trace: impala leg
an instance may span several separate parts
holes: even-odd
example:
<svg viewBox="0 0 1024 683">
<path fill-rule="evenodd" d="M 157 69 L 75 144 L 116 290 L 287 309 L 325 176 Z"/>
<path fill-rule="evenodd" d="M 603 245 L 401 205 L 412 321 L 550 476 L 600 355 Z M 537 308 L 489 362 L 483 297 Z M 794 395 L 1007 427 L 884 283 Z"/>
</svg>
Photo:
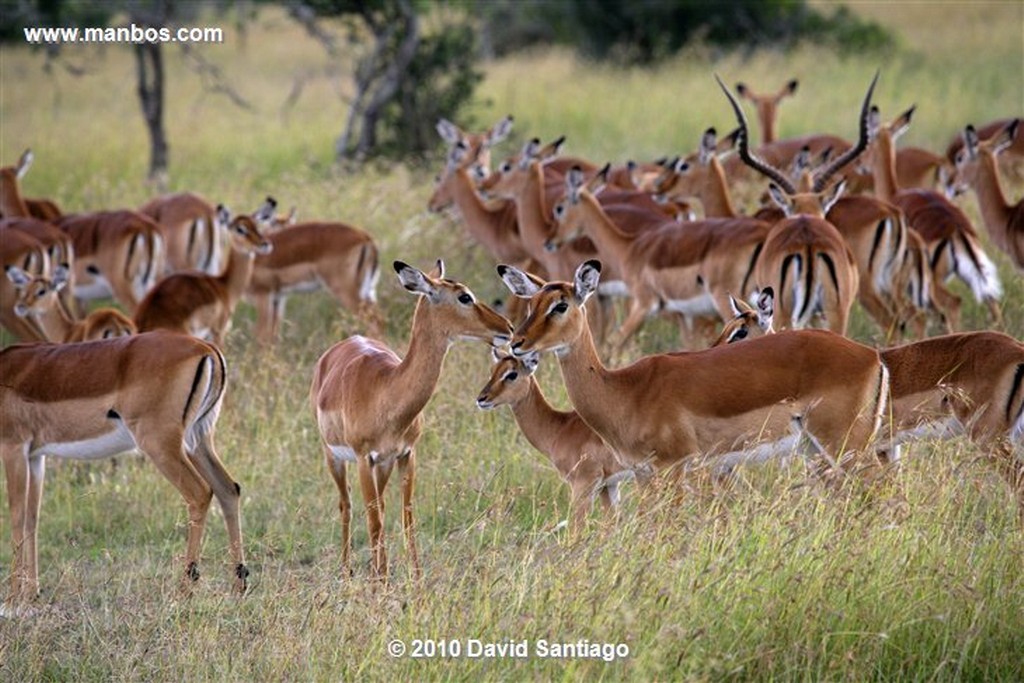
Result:
<svg viewBox="0 0 1024 683">
<path fill-rule="evenodd" d="M 335 459 L 329 448 L 325 444 L 324 451 L 327 467 L 335 483 L 339 493 L 339 510 L 342 534 L 341 545 L 341 564 L 342 574 L 350 577 L 353 573 L 350 561 L 351 545 L 351 502 L 349 489 L 347 481 L 347 467 L 345 462 L 339 459 Z"/>
<path fill-rule="evenodd" d="M 28 458 L 28 484 L 24 523 L 25 533 L 23 549 L 23 557 L 25 561 L 27 579 L 24 585 L 23 592 L 26 599 L 33 599 L 39 595 L 38 550 L 38 522 L 40 513 L 45 475 L 45 455 Z"/>
<path fill-rule="evenodd" d="M 931 299 L 934 307 L 942 317 L 946 328 L 946 333 L 952 333 L 960 328 L 960 318 L 961 298 L 950 291 L 939 281 L 939 278 L 934 278 L 932 285 L 932 295 Z"/>
<path fill-rule="evenodd" d="M 399 457 L 398 466 L 401 479 L 402 507 L 402 519 L 407 551 L 412 565 L 414 578 L 418 581 L 422 578 L 422 573 L 416 541 L 413 508 L 413 499 L 415 479 L 415 450 L 411 449 L 406 457 Z"/>
<path fill-rule="evenodd" d="M 199 474 L 185 455 L 182 445 L 182 434 L 176 433 L 139 439 L 140 450 L 147 454 L 164 477 L 174 485 L 185 500 L 187 506 L 189 519 L 185 563 L 185 573 L 181 581 L 180 587 L 183 594 L 191 594 L 192 584 L 199 579 L 198 563 L 200 558 L 201 542 L 205 527 L 205 520 L 213 495 L 211 488 Z"/>
<path fill-rule="evenodd" d="M 620 327 L 618 333 L 612 343 L 614 354 L 620 354 L 626 343 L 646 319 L 650 307 L 647 303 L 634 298 L 631 303 L 628 315 Z"/>
<path fill-rule="evenodd" d="M 358 459 L 358 467 L 360 483 L 367 515 L 367 523 L 372 555 L 372 573 L 374 577 L 386 581 L 387 577 L 387 559 L 383 533 L 383 522 L 384 508 L 382 495 L 383 488 L 380 484 L 377 472 L 378 466 L 372 465 L 369 456 L 360 455 Z"/>
<path fill-rule="evenodd" d="M 29 492 L 29 471 L 27 459 L 21 445 L 4 445 L 2 450 L 12 531 L 12 566 L 8 603 L 13 609 L 35 595 L 27 588 L 31 584 L 26 557 L 27 546 L 26 539 L 26 523 Z"/>
<path fill-rule="evenodd" d="M 229 552 L 233 562 L 235 578 L 233 589 L 239 596 L 247 591 L 249 571 L 245 563 L 244 551 L 241 528 L 240 499 L 240 487 L 223 465 L 216 452 L 210 434 L 206 433 L 199 438 L 195 451 L 191 456 L 200 474 L 211 489 L 222 510 L 229 539 Z"/>
</svg>

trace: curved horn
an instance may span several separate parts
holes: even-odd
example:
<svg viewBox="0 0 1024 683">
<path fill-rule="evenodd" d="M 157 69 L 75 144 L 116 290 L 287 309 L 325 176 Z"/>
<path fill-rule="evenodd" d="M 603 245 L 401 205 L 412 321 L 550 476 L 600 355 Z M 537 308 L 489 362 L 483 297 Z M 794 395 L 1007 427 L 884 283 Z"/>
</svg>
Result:
<svg viewBox="0 0 1024 683">
<path fill-rule="evenodd" d="M 868 122 L 873 92 L 881 71 L 877 71 L 868 89 L 863 102 L 859 122 L 859 138 L 857 143 L 814 176 L 813 192 L 821 192 L 830 178 L 839 170 L 851 162 L 862 153 L 868 144 Z"/>
<path fill-rule="evenodd" d="M 746 118 L 741 107 L 716 73 L 715 78 L 724 93 L 729 100 L 739 123 L 738 152 L 741 159 L 750 167 L 769 178 L 782 188 L 786 193 L 791 195 L 796 194 L 796 190 L 789 180 L 783 173 L 749 151 L 749 143 L 748 126 Z"/>
</svg>

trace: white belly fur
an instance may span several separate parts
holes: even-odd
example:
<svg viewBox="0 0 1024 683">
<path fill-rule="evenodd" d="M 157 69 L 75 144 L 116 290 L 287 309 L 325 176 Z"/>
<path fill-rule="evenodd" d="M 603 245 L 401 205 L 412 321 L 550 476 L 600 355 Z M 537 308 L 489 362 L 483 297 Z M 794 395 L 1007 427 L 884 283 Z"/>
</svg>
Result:
<svg viewBox="0 0 1024 683">
<path fill-rule="evenodd" d="M 97 437 L 69 442 L 58 442 L 43 444 L 35 447 L 29 453 L 29 457 L 48 456 L 65 459 L 88 460 L 102 459 L 115 456 L 132 451 L 137 449 L 137 444 L 132 434 L 119 419 L 112 422 L 114 428 Z"/>
</svg>

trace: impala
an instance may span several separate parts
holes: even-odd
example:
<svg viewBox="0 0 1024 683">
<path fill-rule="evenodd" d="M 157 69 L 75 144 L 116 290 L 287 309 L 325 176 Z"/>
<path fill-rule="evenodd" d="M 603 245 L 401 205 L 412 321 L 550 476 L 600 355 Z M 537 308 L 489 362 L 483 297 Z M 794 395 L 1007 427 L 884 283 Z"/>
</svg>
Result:
<svg viewBox="0 0 1024 683">
<path fill-rule="evenodd" d="M 570 513 L 572 530 L 578 532 L 582 527 L 595 498 L 599 497 L 606 513 L 611 513 L 618 503 L 620 482 L 637 477 L 636 471 L 621 464 L 615 454 L 575 411 L 559 411 L 549 404 L 534 376 L 541 355 L 530 352 L 522 357 L 494 352 L 495 363 L 490 377 L 476 400 L 478 407 L 486 411 L 506 404 L 510 407 L 518 426 L 532 446 L 546 456 L 571 489 Z"/>
<path fill-rule="evenodd" d="M 25 234 L 38 241 L 46 251 L 51 265 L 66 264 L 71 264 L 75 262 L 75 254 L 73 242 L 70 236 L 51 223 L 32 217 L 14 217 L 0 220 L 0 230 L 17 231 Z M 74 287 L 74 277 L 73 272 L 68 272 L 68 286 L 61 291 L 59 297 L 60 305 L 68 316 L 75 316 L 77 309 L 72 291 Z"/>
<path fill-rule="evenodd" d="M 1024 347 L 1015 339 L 1004 334 L 986 331 L 945 335 L 882 350 L 881 357 L 891 373 L 891 397 L 893 446 L 922 435 L 938 434 L 947 436 L 964 431 L 996 465 L 1007 479 L 1018 499 L 1022 522 L 1024 522 L 1024 461 L 1019 453 L 1024 431 Z"/>
<path fill-rule="evenodd" d="M 132 314 L 141 300 L 154 285 L 164 268 L 164 242 L 159 226 L 148 217 L 134 211 L 118 210 L 68 215 L 60 220 L 57 226 L 71 237 L 74 248 L 74 295 L 80 302 L 112 297 Z"/>
<path fill-rule="evenodd" d="M 192 192 L 180 192 L 155 197 L 137 210 L 155 221 L 163 234 L 166 250 L 166 267 L 168 271 L 197 270 L 212 274 L 219 274 L 222 267 L 220 261 L 220 238 L 216 222 L 216 208 L 208 200 Z"/>
<path fill-rule="evenodd" d="M 950 331 L 959 326 L 960 299 L 942 285 L 954 276 L 958 277 L 970 288 L 977 301 L 986 305 L 992 319 L 997 323 L 1001 318 L 999 305 L 1002 289 L 995 266 L 983 250 L 975 230 L 966 214 L 940 192 L 923 189 L 900 189 L 894 170 L 895 141 L 909 127 L 914 108 L 909 109 L 888 124 L 882 124 L 877 107 L 873 107 L 869 116 L 868 127 L 871 142 L 868 149 L 876 191 L 880 198 L 890 201 L 902 210 L 908 226 L 919 233 L 927 246 L 932 274 L 933 302 L 943 316 Z"/>
<path fill-rule="evenodd" d="M 0 352 L 0 451 L 6 475 L 12 530 L 14 559 L 7 613 L 16 613 L 39 594 L 37 536 L 46 458 L 98 459 L 137 449 L 147 455 L 165 478 L 178 489 L 187 504 L 189 521 L 182 589 L 187 592 L 199 577 L 200 548 L 211 498 L 216 496 L 223 512 L 229 536 L 229 550 L 234 566 L 234 591 L 244 593 L 247 584 L 240 524 L 240 488 L 223 466 L 214 448 L 213 435 L 225 391 L 226 369 L 224 358 L 213 345 L 187 337 L 162 332 L 80 344 L 33 344 L 12 346 Z"/>
<path fill-rule="evenodd" d="M 1024 166 L 1024 127 L 1018 126 L 1012 142 L 999 158 L 1002 173 L 1019 180 L 1021 176 L 1021 171 Z M 1019 117 L 997 119 L 975 128 L 979 140 L 987 140 L 1007 127 L 1014 120 Z M 957 156 L 963 147 L 964 141 L 962 134 L 958 132 L 951 140 L 946 151 L 946 158 L 949 163 L 955 166 Z"/>
<path fill-rule="evenodd" d="M 5 273 L 18 291 L 18 298 L 14 308 L 15 314 L 23 318 L 30 318 L 32 322 L 43 334 L 47 341 L 68 343 L 73 342 L 91 341 L 135 334 L 137 329 L 133 321 L 118 310 L 111 308 L 102 308 L 92 311 L 83 320 L 74 320 L 58 302 L 58 294 L 67 287 L 69 279 L 69 269 L 65 263 L 54 268 L 53 278 L 35 277 L 15 266 L 8 266 Z"/>
<path fill-rule="evenodd" d="M 396 462 L 401 476 L 403 525 L 407 549 L 415 577 L 422 575 L 415 540 L 412 496 L 415 477 L 415 448 L 422 429 L 422 410 L 434 393 L 449 346 L 458 339 L 478 339 L 500 346 L 508 341 L 512 328 L 507 320 L 479 302 L 464 284 L 445 279 L 444 265 L 439 259 L 436 271 L 430 275 L 397 260 L 393 266 L 403 287 L 419 297 L 413 317 L 408 349 L 404 360 L 382 342 L 362 336 L 349 337 L 328 349 L 316 363 L 310 393 L 311 405 L 320 434 L 328 469 L 338 489 L 342 536 L 342 569 L 349 572 L 351 506 L 347 482 L 346 462 L 356 461 L 366 511 L 374 576 L 385 580 L 388 570 L 383 533 L 384 491 Z"/>
<path fill-rule="evenodd" d="M 829 329 L 845 335 L 850 308 L 859 286 L 859 273 L 852 252 L 840 233 L 824 216 L 835 202 L 846 184 L 842 181 L 828 191 L 828 181 L 841 169 L 853 161 L 867 145 L 867 121 L 871 97 L 877 80 L 877 75 L 865 95 L 860 114 L 860 134 L 857 144 L 806 179 L 806 186 L 799 191 L 782 172 L 752 154 L 748 146 L 749 130 L 742 108 L 720 80 L 719 85 L 732 106 L 741 130 L 738 140 L 739 157 L 750 167 L 774 181 L 770 188 L 771 195 L 787 217 L 775 224 L 766 240 L 757 269 L 757 279 L 763 285 L 771 283 L 778 299 L 776 303 L 783 326 L 797 329 L 807 326 L 815 312 L 823 312 Z"/>
<path fill-rule="evenodd" d="M 467 133 L 446 118 L 439 119 L 435 128 L 442 139 L 449 144 L 450 150 L 457 146 L 463 147 L 471 158 L 475 159 L 485 171 L 485 176 L 490 170 L 490 153 L 493 146 L 508 137 L 511 132 L 513 124 L 513 117 L 509 114 L 489 129 L 481 133 Z"/>
<path fill-rule="evenodd" d="M 743 83 L 737 83 L 735 87 L 738 94 L 742 97 L 751 101 L 755 106 L 759 123 L 761 127 L 761 143 L 766 144 L 776 142 L 776 133 L 775 135 L 779 104 L 784 98 L 792 96 L 796 92 L 799 82 L 795 77 L 789 81 L 776 92 L 771 94 L 762 94 L 756 93 Z"/>
<path fill-rule="evenodd" d="M 269 233 L 266 237 L 272 247 L 271 251 L 256 257 L 252 274 L 244 296 L 257 310 L 256 335 L 261 342 L 268 343 L 276 339 L 284 316 L 287 299 L 291 294 L 326 289 L 340 305 L 352 312 L 375 334 L 383 324 L 376 302 L 376 286 L 379 275 L 379 253 L 371 235 L 356 227 L 336 222 L 309 221 L 298 223 L 287 228 Z"/>
<path fill-rule="evenodd" d="M 1024 270 L 1024 198 L 1012 205 L 1007 198 L 1001 180 L 998 162 L 998 155 L 1008 149 L 1014 142 L 1021 119 L 1015 119 L 1006 126 L 983 142 L 974 127 L 968 124 L 964 132 L 964 146 L 956 156 L 957 185 L 963 184 L 973 189 L 977 197 L 983 220 L 995 245 L 1009 255 L 1017 270 Z"/>
<path fill-rule="evenodd" d="M 269 254 L 273 248 L 271 243 L 259 230 L 253 216 L 240 215 L 232 218 L 225 207 L 219 205 L 217 221 L 228 232 L 231 246 L 227 264 L 222 274 L 217 276 L 198 271 L 188 271 L 171 274 L 163 279 L 148 293 L 139 306 L 135 317 L 138 328 L 143 332 L 159 329 L 166 329 L 203 338 L 210 337 L 217 346 L 222 348 L 236 306 L 250 282 L 257 254 Z"/>
<path fill-rule="evenodd" d="M 888 390 L 888 373 L 875 350 L 824 330 L 806 330 L 764 336 L 746 343 L 725 345 L 702 351 L 649 355 L 621 369 L 604 367 L 591 336 L 583 304 L 597 290 L 601 265 L 591 260 L 578 267 L 572 282 L 544 282 L 511 266 L 499 266 L 498 273 L 512 293 L 529 299 L 530 315 L 517 327 L 511 342 L 512 353 L 521 357 L 532 352 L 553 352 L 557 357 L 569 397 L 576 411 L 628 466 L 650 463 L 660 470 L 677 464 L 692 466 L 705 456 L 718 456 L 720 460 L 762 459 L 791 451 L 800 438 L 788 435 L 794 414 L 801 416 L 806 433 L 836 459 L 867 449 L 884 415 Z"/>
<path fill-rule="evenodd" d="M 581 228 L 594 242 L 603 263 L 614 263 L 630 295 L 629 313 L 617 331 L 614 346 L 618 352 L 651 313 L 664 310 L 681 314 L 686 324 L 684 330 L 686 337 L 695 319 L 729 319 L 728 291 L 746 292 L 758 257 L 770 228 L 768 223 L 749 218 L 715 219 L 681 223 L 661 217 L 660 224 L 642 229 L 636 225 L 646 226 L 654 212 L 620 216 L 618 222 L 604 209 L 583 181 L 582 169 L 574 169 L 566 178 L 566 198 L 555 206 L 555 218 L 570 230 Z"/>
<path fill-rule="evenodd" d="M 0 221 L 0 261 L 5 269 L 16 267 L 34 276 L 48 275 L 51 267 L 48 252 L 40 242 L 29 235 L 2 227 L 8 221 Z M 45 334 L 33 321 L 17 315 L 14 310 L 19 294 L 13 282 L 6 276 L 0 279 L 0 324 L 20 340 L 25 342 L 46 340 Z"/>
<path fill-rule="evenodd" d="M 755 338 L 761 336 L 774 333 L 773 323 L 774 307 L 774 293 L 771 287 L 767 287 L 757 293 L 756 302 L 756 308 L 741 299 L 737 300 L 730 294 L 729 299 L 733 316 L 726 322 L 720 335 L 710 346 L 714 347 Z"/>
</svg>

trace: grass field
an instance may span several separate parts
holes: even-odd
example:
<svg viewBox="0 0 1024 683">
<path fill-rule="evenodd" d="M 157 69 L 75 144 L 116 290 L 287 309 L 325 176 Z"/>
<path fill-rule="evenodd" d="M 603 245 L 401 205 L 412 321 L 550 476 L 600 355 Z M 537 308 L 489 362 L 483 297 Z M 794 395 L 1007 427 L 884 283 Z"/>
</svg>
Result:
<svg viewBox="0 0 1024 683">
<path fill-rule="evenodd" d="M 187 518 L 179 496 L 148 462 L 126 458 L 95 464 L 51 463 L 40 527 L 41 605 L 33 619 L 0 621 L 0 680 L 552 680 L 1022 680 L 1024 674 L 1024 537 L 1010 492 L 965 440 L 915 446 L 903 472 L 881 491 L 822 492 L 795 469 L 752 470 L 731 490 L 712 497 L 636 496 L 629 487 L 618 524 L 594 523 L 577 539 L 556 528 L 567 515 L 568 491 L 521 435 L 507 411 L 480 413 L 473 403 L 490 370 L 486 348 L 461 341 L 451 351 L 420 442 L 416 504 L 425 579 L 413 583 L 399 538 L 397 486 L 391 485 L 387 533 L 395 580 L 376 591 L 368 579 L 369 555 L 359 493 L 354 493 L 355 578 L 340 576 L 336 492 L 325 470 L 307 399 L 312 366 L 325 348 L 356 330 L 355 321 L 320 294 L 292 299 L 282 342 L 268 352 L 251 343 L 254 311 L 243 304 L 225 351 L 232 381 L 216 435 L 219 453 L 243 488 L 243 524 L 253 589 L 242 601 L 230 597 L 226 532 L 214 507 L 204 548 L 203 579 L 189 601 L 176 595 Z M 708 125 L 731 130 L 730 112 L 711 75 L 768 89 L 799 76 L 800 92 L 782 110 L 781 136 L 821 130 L 852 137 L 859 103 L 874 71 L 882 69 L 876 100 L 887 118 L 916 103 L 918 110 L 905 142 L 939 151 L 964 124 L 1020 114 L 1024 108 L 1024 5 L 1017 3 L 863 3 L 855 8 L 898 33 L 901 49 L 883 62 L 869 54 L 842 59 L 823 47 L 739 56 L 697 48 L 650 72 L 581 63 L 568 53 L 547 50 L 488 65 L 474 116 L 480 127 L 514 113 L 517 139 L 567 137 L 566 152 L 600 160 L 648 159 L 691 151 Z M 268 193 L 304 218 L 330 218 L 358 224 L 376 235 L 385 265 L 378 290 L 392 346 L 404 349 L 414 298 L 400 289 L 388 264 L 398 258 L 425 268 L 442 256 L 450 273 L 486 300 L 504 294 L 485 251 L 470 244 L 458 223 L 424 210 L 436 169 L 401 166 L 343 171 L 331 166 L 333 141 L 344 122 L 345 63 L 328 68 L 323 52 L 277 11 L 264 10 L 243 43 L 224 19 L 230 40 L 204 50 L 254 109 L 243 111 L 203 87 L 175 49 L 167 53 L 172 189 L 192 189 L 241 211 L 255 208 Z M 37 160 L 23 184 L 27 196 L 52 196 L 66 211 L 137 206 L 154 191 L 143 183 L 147 149 L 129 49 L 119 46 L 64 53 L 89 73 L 75 78 L 60 66 L 45 74 L 40 53 L 8 44 L 0 48 L 0 162 L 10 164 L 29 145 Z M 1007 257 L 989 248 L 1005 284 L 1005 332 L 1024 338 L 1024 290 Z M 541 657 L 540 641 L 622 645 L 605 659 Z M 672 348 L 675 331 L 657 322 L 644 327 L 631 355 Z M 528 645 L 528 657 L 471 657 L 472 641 Z M 555 363 L 545 363 L 540 380 L 551 400 L 567 405 Z M 0 565 L 10 567 L 10 516 L 4 504 L 0 513 Z M 450 653 L 456 641 L 460 657 L 411 658 L 417 639 Z M 878 335 L 858 309 L 852 334 L 872 344 Z M 969 328 L 984 325 L 984 311 L 969 301 L 963 319 Z M 299 73 L 310 78 L 294 107 L 283 107 Z M 409 648 L 403 658 L 388 655 L 395 639 Z M 980 218 L 972 196 L 961 204 L 976 221 Z"/>
</svg>

